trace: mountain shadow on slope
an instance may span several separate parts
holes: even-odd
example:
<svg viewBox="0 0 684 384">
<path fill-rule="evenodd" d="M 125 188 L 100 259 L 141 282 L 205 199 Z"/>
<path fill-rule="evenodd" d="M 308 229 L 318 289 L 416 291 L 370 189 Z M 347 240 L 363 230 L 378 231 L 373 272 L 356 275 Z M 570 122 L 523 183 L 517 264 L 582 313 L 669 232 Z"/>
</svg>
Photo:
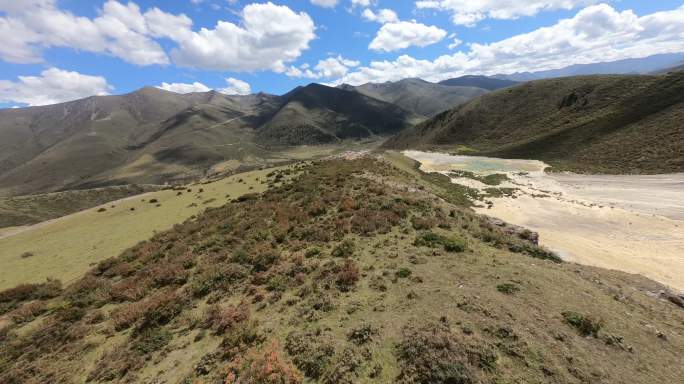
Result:
<svg viewBox="0 0 684 384">
<path fill-rule="evenodd" d="M 475 85 L 451 86 L 433 83 L 417 78 L 410 78 L 394 82 L 376 83 L 369 83 L 358 86 L 344 84 L 338 87 L 346 90 L 355 91 L 373 98 L 397 105 L 406 110 L 427 118 L 431 117 L 445 110 L 451 109 L 487 92 L 487 90 Z"/>
<path fill-rule="evenodd" d="M 256 137 L 259 142 L 275 146 L 330 143 L 346 139 L 357 139 L 375 136 L 387 136 L 405 129 L 417 120 L 416 116 L 395 105 L 363 95 L 359 93 L 317 84 L 311 84 L 305 87 L 299 87 L 282 97 L 281 106 L 257 131 Z"/>
</svg>

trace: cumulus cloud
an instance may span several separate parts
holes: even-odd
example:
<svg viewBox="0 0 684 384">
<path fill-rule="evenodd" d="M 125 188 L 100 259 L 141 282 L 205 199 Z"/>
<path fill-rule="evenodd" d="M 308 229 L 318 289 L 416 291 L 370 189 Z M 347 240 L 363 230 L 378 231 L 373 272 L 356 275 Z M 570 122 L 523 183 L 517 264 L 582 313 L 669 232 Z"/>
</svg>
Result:
<svg viewBox="0 0 684 384">
<path fill-rule="evenodd" d="M 95 95 L 107 95 L 113 88 L 104 77 L 85 75 L 77 72 L 67 71 L 56 68 L 51 68 L 43 71 L 39 76 L 19 76 L 18 81 L 0 80 L 0 103 L 20 103 L 35 106 L 53 104 Z"/>
<path fill-rule="evenodd" d="M 331 57 L 321 60 L 311 69 L 308 64 L 303 64 L 298 68 L 293 66 L 287 69 L 286 74 L 291 77 L 315 79 L 328 78 L 336 78 L 341 77 L 347 74 L 351 68 L 358 67 L 361 63 L 359 61 L 347 59 L 339 55 L 336 57 Z"/>
<path fill-rule="evenodd" d="M 0 45 L 0 58 L 6 61 L 18 63 L 34 63 L 42 61 L 42 48 L 67 47 L 85 51 L 110 54 L 131 63 L 141 65 L 168 64 L 168 58 L 161 46 L 148 35 L 145 18 L 140 12 L 140 8 L 134 3 L 123 4 L 112 0 L 105 2 L 98 18 L 93 19 L 76 16 L 71 13 L 58 8 L 55 0 L 30 0 L 18 7 L 9 1 L 0 2 L 0 11 L 4 11 L 6 16 L 0 18 L 0 34 L 6 42 Z"/>
<path fill-rule="evenodd" d="M 336 6 L 338 2 L 338 0 L 310 0 L 312 4 L 316 5 L 321 7 L 332 8 Z"/>
<path fill-rule="evenodd" d="M 376 51 L 382 51 L 389 52 L 407 48 L 411 46 L 415 46 L 422 47 L 436 43 L 442 40 L 447 34 L 447 32 L 435 26 L 429 26 L 413 21 L 399 21 L 385 24 L 381 27 L 376 36 L 370 43 L 369 48 Z"/>
<path fill-rule="evenodd" d="M 174 15 L 153 7 L 144 13 L 134 1 L 124 4 L 114 0 L 106 1 L 96 18 L 79 17 L 58 8 L 56 0 L 28 0 L 17 6 L 18 1 L 0 0 L 0 10 L 6 14 L 0 17 L 0 36 L 4 37 L 0 48 L 0 58 L 6 61 L 18 63 L 36 63 L 42 61 L 42 49 L 53 47 L 69 47 L 78 50 L 108 54 L 137 65 L 170 64 L 170 58 L 156 39 L 170 39 L 176 46 L 170 53 L 177 65 L 206 69 L 243 71 L 262 70 L 284 70 L 285 64 L 299 57 L 315 37 L 315 24 L 305 12 L 296 13 L 286 6 L 278 6 L 270 2 L 246 5 L 240 14 L 241 21 L 237 24 L 219 20 L 213 29 L 202 28 L 197 31 L 192 29 L 192 20 L 184 14 Z"/>
<path fill-rule="evenodd" d="M 200 82 L 186 83 L 170 83 L 164 82 L 160 85 L 157 88 L 177 93 L 184 94 L 198 92 L 207 92 L 213 89 Z M 232 77 L 225 79 L 227 85 L 226 87 L 217 89 L 217 91 L 228 95 L 246 95 L 251 93 L 251 88 L 250 84 L 244 81 Z"/>
<path fill-rule="evenodd" d="M 247 95 L 251 93 L 251 86 L 246 82 L 238 79 L 232 78 L 225 78 L 226 82 L 229 83 L 227 87 L 219 89 L 219 92 L 230 95 Z"/>
<path fill-rule="evenodd" d="M 357 7 L 355 6 L 363 7 L 367 7 L 375 4 L 375 0 L 351 0 L 351 3 L 352 7 Z"/>
<path fill-rule="evenodd" d="M 184 94 L 198 92 L 207 92 L 212 89 L 202 83 L 198 82 L 188 83 L 170 83 L 164 82 L 160 85 L 157 88 L 172 92 Z"/>
<path fill-rule="evenodd" d="M 377 13 L 368 8 L 363 11 L 362 16 L 365 20 L 377 22 L 384 24 L 387 23 L 398 22 L 399 20 L 397 13 L 390 9 L 380 9 Z"/>
<path fill-rule="evenodd" d="M 599 2 L 598 0 L 528 0 L 524 1 L 514 0 L 481 0 L 477 1 L 469 0 L 423 0 L 415 2 L 416 7 L 420 9 L 435 9 L 447 11 L 452 13 L 452 22 L 457 25 L 473 26 L 479 22 L 487 18 L 496 19 L 516 19 L 523 16 L 532 16 L 544 11 L 550 11 L 563 9 L 568 10 L 578 7 L 593 4 Z"/>
<path fill-rule="evenodd" d="M 470 73 L 478 73 L 488 75 L 529 71 L 536 71 L 560 68 L 571 65 L 645 57 L 657 54 L 684 52 L 684 5 L 675 10 L 658 12 L 640 17 L 630 10 L 620 12 L 605 3 L 584 8 L 572 18 L 561 20 L 554 25 L 489 44 L 471 44 L 468 52 L 460 51 L 450 55 L 443 55 L 433 60 L 423 60 L 404 55 L 392 61 L 373 61 L 367 66 L 358 68 L 339 79 L 334 83 L 364 84 L 362 83 L 392 81 L 408 77 L 420 77 L 433 82 Z"/>
<path fill-rule="evenodd" d="M 171 55 L 177 65 L 207 69 L 240 71 L 263 70 L 269 69 L 281 72 L 285 70 L 285 63 L 295 60 L 309 47 L 309 42 L 315 38 L 315 25 L 307 13 L 296 13 L 286 6 L 280 6 L 269 3 L 247 5 L 240 14 L 242 21 L 240 25 L 220 20 L 214 29 L 203 28 L 199 31 L 189 33 L 188 37 L 178 40 L 179 47 L 172 51 Z"/>
</svg>

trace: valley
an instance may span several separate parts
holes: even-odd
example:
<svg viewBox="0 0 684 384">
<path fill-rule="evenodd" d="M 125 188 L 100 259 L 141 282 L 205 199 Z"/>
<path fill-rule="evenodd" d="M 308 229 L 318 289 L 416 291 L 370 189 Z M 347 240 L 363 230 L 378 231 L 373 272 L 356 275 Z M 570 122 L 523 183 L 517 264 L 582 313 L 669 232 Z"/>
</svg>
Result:
<svg viewBox="0 0 684 384">
<path fill-rule="evenodd" d="M 509 179 L 498 186 L 514 188 L 515 192 L 510 196 L 490 197 L 486 199 L 492 205 L 480 202 L 475 206 L 477 212 L 528 228 L 539 233 L 540 244 L 553 250 L 566 261 L 644 275 L 680 290 L 684 289 L 684 174 L 649 176 L 625 176 L 581 175 L 565 173 L 545 173 L 546 164 L 539 161 L 513 160 L 459 156 L 406 150 L 405 155 L 420 162 L 422 171 L 443 173 L 452 177 L 452 182 L 483 190 L 491 186 L 473 179 L 450 175 L 453 170 L 468 171 L 483 176 L 502 172 Z"/>
</svg>

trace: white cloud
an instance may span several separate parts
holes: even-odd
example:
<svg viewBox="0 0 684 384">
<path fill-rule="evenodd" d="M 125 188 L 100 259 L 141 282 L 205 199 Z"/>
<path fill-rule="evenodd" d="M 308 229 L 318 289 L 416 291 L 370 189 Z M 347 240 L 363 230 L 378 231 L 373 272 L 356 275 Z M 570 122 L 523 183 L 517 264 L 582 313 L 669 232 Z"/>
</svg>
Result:
<svg viewBox="0 0 684 384">
<path fill-rule="evenodd" d="M 387 23 L 398 22 L 399 20 L 398 16 L 393 10 L 389 9 L 381 9 L 376 13 L 371 10 L 367 8 L 363 11 L 362 16 L 365 20 L 377 22 L 384 24 Z"/>
<path fill-rule="evenodd" d="M 429 26 L 413 21 L 402 21 L 385 24 L 381 27 L 376 36 L 369 46 L 372 50 L 389 52 L 414 46 L 422 47 L 436 43 L 443 39 L 447 34 L 447 32 L 435 26 Z"/>
<path fill-rule="evenodd" d="M 122 4 L 112 0 L 105 2 L 98 18 L 92 19 L 76 16 L 69 12 L 58 9 L 55 0 L 30 0 L 21 7 L 16 7 L 9 1 L 3 1 L 0 8 L 7 15 L 0 18 L 0 35 L 9 42 L 0 45 L 0 58 L 7 61 L 19 63 L 34 63 L 42 61 L 42 48 L 67 47 L 85 51 L 110 54 L 131 63 L 141 65 L 168 64 L 168 58 L 161 46 L 148 35 L 145 17 L 140 12 L 140 8 L 134 3 Z"/>
<path fill-rule="evenodd" d="M 293 66 L 287 69 L 285 73 L 287 76 L 299 78 L 319 79 L 322 78 L 338 78 L 347 74 L 351 68 L 357 67 L 360 65 L 360 61 L 351 60 L 338 55 L 337 57 L 331 57 L 319 61 L 312 71 L 309 64 L 303 64 L 298 68 Z"/>
<path fill-rule="evenodd" d="M 219 90 L 219 92 L 230 95 L 247 95 L 251 93 L 251 86 L 246 82 L 238 79 L 232 78 L 227 78 L 225 79 L 228 84 L 228 86 Z"/>
<path fill-rule="evenodd" d="M 416 7 L 420 9 L 436 9 L 448 11 L 452 13 L 452 20 L 454 24 L 461 25 L 472 26 L 485 19 L 515 19 L 525 16 L 533 16 L 543 11 L 550 11 L 563 9 L 568 10 L 592 4 L 599 2 L 599 0 L 527 0 L 523 1 L 517 0 L 428 0 L 426 1 L 415 1 Z"/>
<path fill-rule="evenodd" d="M 172 92 L 184 94 L 198 92 L 207 92 L 212 89 L 199 82 L 195 82 L 190 84 L 186 83 L 168 83 L 164 82 L 160 85 L 157 88 Z"/>
<path fill-rule="evenodd" d="M 338 0 L 310 0 L 312 4 L 316 5 L 321 7 L 332 8 L 336 6 L 338 2 Z"/>
<path fill-rule="evenodd" d="M 40 76 L 19 76 L 18 81 L 0 80 L 0 102 L 5 103 L 9 102 L 26 104 L 33 106 L 53 104 L 95 95 L 106 95 L 113 89 L 104 77 L 85 75 L 56 68 L 50 68 L 42 72 Z"/>
<path fill-rule="evenodd" d="M 375 0 L 351 0 L 352 7 L 360 6 L 361 7 L 368 7 L 375 4 Z"/>
<path fill-rule="evenodd" d="M 420 60 L 404 54 L 393 61 L 373 61 L 367 66 L 361 67 L 339 79 L 334 83 L 364 84 L 362 83 L 391 81 L 409 77 L 418 77 L 433 81 L 437 81 L 469 73 L 491 75 L 495 74 L 554 69 L 576 64 L 583 64 L 646 57 L 656 54 L 684 52 L 684 6 L 674 10 L 659 12 L 639 17 L 631 10 L 619 12 L 608 5 L 602 4 L 585 8 L 569 19 L 560 20 L 554 25 L 489 44 L 472 44 L 469 51 L 440 56 L 433 60 Z"/>
<path fill-rule="evenodd" d="M 168 83 L 164 82 L 160 85 L 156 87 L 162 89 L 172 92 L 183 94 L 198 92 L 207 92 L 213 89 L 200 82 L 186 83 Z M 228 95 L 246 95 L 251 93 L 251 88 L 250 84 L 244 81 L 232 77 L 225 79 L 227 85 L 226 87 L 217 89 L 217 91 Z"/>
<path fill-rule="evenodd" d="M 238 25 L 220 20 L 214 29 L 203 28 L 198 32 L 193 32 L 178 41 L 179 47 L 172 51 L 171 56 L 178 65 L 190 67 L 219 70 L 246 71 L 270 69 L 281 72 L 285 70 L 285 63 L 295 60 L 309 47 L 309 42 L 315 38 L 315 25 L 307 13 L 296 13 L 286 6 L 278 6 L 270 2 L 262 4 L 249 4 L 241 12 L 242 22 Z"/>
<path fill-rule="evenodd" d="M 0 0 L 0 8 L 6 15 L 0 17 L 0 35 L 3 39 L 0 49 L 0 56 L 3 60 L 18 63 L 33 63 L 42 62 L 42 49 L 53 47 L 68 47 L 79 50 L 113 55 L 133 64 L 146 65 L 171 63 L 169 57 L 156 39 L 168 38 L 177 45 L 170 54 L 178 65 L 205 69 L 247 71 L 268 69 L 282 71 L 286 63 L 295 60 L 315 37 L 315 24 L 305 12 L 296 13 L 286 6 L 277 6 L 270 2 L 246 5 L 240 15 L 240 24 L 218 21 L 214 29 L 203 28 L 193 32 L 191 19 L 184 14 L 176 15 L 152 8 L 143 13 L 138 5 L 132 2 L 124 4 L 114 0 L 106 0 L 97 18 L 80 17 L 58 8 L 55 0 L 28 0 L 18 7 L 16 1 Z"/>
<path fill-rule="evenodd" d="M 452 43 L 449 44 L 448 47 L 451 50 L 457 48 L 464 42 L 461 40 L 457 37 L 453 37 Z"/>
</svg>

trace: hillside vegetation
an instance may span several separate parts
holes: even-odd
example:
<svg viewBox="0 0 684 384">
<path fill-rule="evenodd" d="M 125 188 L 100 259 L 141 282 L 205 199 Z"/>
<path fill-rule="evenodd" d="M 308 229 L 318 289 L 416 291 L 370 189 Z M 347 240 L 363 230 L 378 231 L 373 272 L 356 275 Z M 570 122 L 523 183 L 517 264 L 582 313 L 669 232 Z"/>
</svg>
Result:
<svg viewBox="0 0 684 384">
<path fill-rule="evenodd" d="M 401 133 L 387 142 L 385 146 L 393 148 L 438 148 L 451 151 L 464 146 L 482 155 L 543 160 L 557 169 L 579 172 L 623 173 L 660 173 L 684 171 L 684 72 L 676 72 L 668 75 L 656 76 L 593 76 L 555 79 L 536 81 L 487 94 Z"/>
<path fill-rule="evenodd" d="M 522 238 L 509 235 L 459 204 L 458 191 L 423 177 L 409 162 L 393 156 L 387 159 L 333 160 L 292 168 L 294 179 L 259 194 L 250 194 L 197 216 L 94 266 L 84 277 L 68 285 L 54 281 L 17 287 L 0 293 L 0 383 L 56 382 L 359 383 L 679 383 L 684 372 L 680 363 L 684 347 L 682 309 L 648 294 L 663 288 L 645 279 L 611 271 L 561 263 L 556 256 Z M 267 175 L 270 185 L 283 178 L 281 171 Z"/>
<path fill-rule="evenodd" d="M 215 181 L 152 192 L 99 206 L 29 228 L 9 229 L 7 238 L 0 232 L 0 289 L 6 289 L 21 283 L 38 283 L 52 277 L 66 283 L 80 277 L 95 264 L 107 258 L 116 256 L 125 250 L 161 231 L 165 231 L 208 208 L 221 206 L 232 200 L 249 193 L 262 192 L 269 187 L 265 176 L 279 168 L 242 173 Z"/>
</svg>

